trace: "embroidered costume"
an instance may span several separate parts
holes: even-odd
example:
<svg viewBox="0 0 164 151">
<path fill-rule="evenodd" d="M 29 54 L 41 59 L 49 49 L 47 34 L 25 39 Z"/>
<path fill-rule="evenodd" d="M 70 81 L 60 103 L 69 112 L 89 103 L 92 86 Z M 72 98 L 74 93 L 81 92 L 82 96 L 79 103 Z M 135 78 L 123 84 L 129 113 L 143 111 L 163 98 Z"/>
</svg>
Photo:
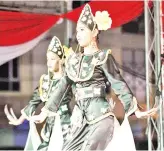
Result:
<svg viewBox="0 0 164 151">
<path fill-rule="evenodd" d="M 36 88 L 31 99 L 26 107 L 21 111 L 24 116 L 28 119 L 31 117 L 40 103 L 44 103 L 45 106 L 49 100 L 50 96 L 60 87 L 60 78 L 56 78 L 51 75 L 54 74 L 50 72 L 47 74 L 45 74 L 41 76 L 39 86 L 40 87 Z M 69 128 L 70 122 L 71 110 L 70 112 L 69 104 L 72 95 L 70 90 L 70 92 L 66 95 L 65 93 L 61 94 L 66 97 L 62 98 L 61 105 L 60 103 L 57 107 L 57 112 L 60 116 L 60 119 L 64 138 Z M 50 115 L 46 120 L 43 129 L 42 127 L 41 136 L 43 140 L 43 141 L 38 148 L 40 150 L 46 150 L 49 144 L 49 140 L 50 142 L 52 132 L 56 117 L 54 115 Z M 62 46 L 58 38 L 56 37 L 54 37 L 51 42 L 48 48 L 48 51 L 51 51 L 58 55 L 62 60 L 64 54 Z M 26 144 L 28 146 L 27 149 L 28 150 L 32 149 L 34 148 L 30 148 L 30 146 Z M 37 142 L 32 142 L 32 144 L 36 143 Z"/>
<path fill-rule="evenodd" d="M 137 102 L 131 91 L 126 83 L 122 77 L 110 50 L 100 50 L 92 54 L 77 53 L 73 53 L 67 58 L 66 63 L 66 72 L 67 76 L 63 77 L 61 81 L 63 86 L 55 92 L 52 96 L 49 102 L 45 105 L 45 109 L 51 113 L 57 111 L 56 107 L 61 98 L 61 94 L 64 92 L 68 85 L 75 84 L 75 96 L 76 104 L 73 111 L 71 119 L 71 127 L 70 131 L 67 135 L 66 140 L 64 143 L 63 148 L 64 151 L 71 150 L 105 150 L 112 140 L 115 128 L 116 119 L 113 113 L 113 107 L 109 99 L 108 102 L 107 95 L 111 89 L 113 90 L 120 100 L 123 105 L 126 115 L 127 116 L 132 114 L 137 108 Z M 102 26 L 95 22 L 100 19 L 95 19 L 88 4 L 86 4 L 81 14 L 78 22 L 83 23 L 86 27 L 92 31 L 98 25 L 98 29 L 105 30 L 108 28 L 111 23 L 111 19 L 109 18 L 109 14 L 107 14 L 107 19 L 104 20 L 108 25 L 104 24 Z M 100 17 L 101 12 L 97 13 Z"/>
</svg>

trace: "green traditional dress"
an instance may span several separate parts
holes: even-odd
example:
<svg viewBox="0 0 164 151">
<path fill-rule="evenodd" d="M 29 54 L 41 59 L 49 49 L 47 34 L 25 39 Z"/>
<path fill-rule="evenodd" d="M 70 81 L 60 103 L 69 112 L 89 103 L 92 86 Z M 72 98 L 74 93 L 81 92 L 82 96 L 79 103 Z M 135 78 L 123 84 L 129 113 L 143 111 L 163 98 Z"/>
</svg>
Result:
<svg viewBox="0 0 164 151">
<path fill-rule="evenodd" d="M 40 103 L 44 103 L 44 105 L 46 105 L 52 93 L 55 93 L 56 89 L 58 89 L 58 84 L 60 80 L 61 79 L 50 79 L 49 76 L 44 74 L 45 75 L 42 75 L 40 79 L 40 83 L 39 88 L 35 89 L 35 90 L 32 97 L 27 106 L 23 109 L 22 109 L 21 113 L 28 119 L 32 116 L 35 111 L 37 107 Z M 57 112 L 60 116 L 63 134 L 64 138 L 68 130 L 70 124 L 70 120 L 71 112 L 69 107 L 69 103 L 71 99 L 70 97 L 71 92 L 68 93 L 63 99 L 61 104 L 59 106 Z M 52 115 L 52 116 L 47 117 L 46 121 L 43 128 L 42 127 L 41 135 L 43 142 L 39 145 L 38 150 L 47 150 L 48 145 L 51 138 L 52 131 L 54 124 L 55 120 L 55 116 Z M 30 148 L 29 144 L 25 144 L 28 146 L 28 149 L 32 149 L 33 151 L 33 147 Z M 37 142 L 32 142 L 32 144 L 35 143 Z M 63 94 L 64 96 L 64 93 Z"/>
<path fill-rule="evenodd" d="M 66 70 L 67 76 L 63 77 L 60 84 L 61 86 L 51 97 L 49 102 L 45 106 L 46 109 L 51 112 L 57 112 L 57 107 L 56 109 L 57 104 L 61 98 L 61 95 L 65 90 L 69 84 L 75 84 L 75 94 L 76 104 L 73 111 L 71 119 L 71 128 L 68 134 L 64 143 L 63 150 L 104 150 L 112 139 L 114 130 L 114 115 L 112 112 L 113 107 L 112 107 L 111 103 L 107 98 L 107 93 L 110 92 L 110 88 L 114 90 L 115 94 L 116 94 L 123 105 L 125 112 L 127 116 L 132 114 L 137 108 L 137 104 L 136 100 L 133 95 L 126 83 L 120 74 L 114 59 L 109 50 L 102 50 L 90 55 L 80 54 L 73 53 L 66 61 Z"/>
</svg>

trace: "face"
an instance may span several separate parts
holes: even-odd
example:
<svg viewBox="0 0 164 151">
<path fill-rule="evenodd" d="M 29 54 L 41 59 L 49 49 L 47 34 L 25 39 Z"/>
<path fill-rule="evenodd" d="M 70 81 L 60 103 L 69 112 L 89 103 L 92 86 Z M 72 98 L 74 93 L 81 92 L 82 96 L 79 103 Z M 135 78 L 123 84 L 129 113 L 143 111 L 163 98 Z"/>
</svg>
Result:
<svg viewBox="0 0 164 151">
<path fill-rule="evenodd" d="M 86 47 L 90 44 L 93 39 L 93 35 L 91 30 L 90 30 L 83 24 L 79 22 L 77 24 L 76 30 L 77 32 L 76 37 L 78 42 L 81 47 Z"/>
<path fill-rule="evenodd" d="M 60 59 L 59 56 L 54 53 L 50 51 L 48 52 L 47 53 L 47 66 L 50 72 L 58 72 L 59 70 L 59 63 Z"/>
</svg>

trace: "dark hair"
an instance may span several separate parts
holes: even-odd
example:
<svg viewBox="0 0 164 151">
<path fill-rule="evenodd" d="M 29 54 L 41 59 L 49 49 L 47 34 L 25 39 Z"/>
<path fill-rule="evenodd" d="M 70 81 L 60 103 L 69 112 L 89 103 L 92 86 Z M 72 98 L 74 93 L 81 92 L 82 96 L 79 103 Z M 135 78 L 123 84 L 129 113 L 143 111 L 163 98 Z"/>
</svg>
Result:
<svg viewBox="0 0 164 151">
<path fill-rule="evenodd" d="M 98 30 L 97 38 L 96 39 L 97 43 L 99 43 L 99 37 L 101 32 L 102 31 Z"/>
<path fill-rule="evenodd" d="M 99 43 L 99 36 L 101 32 L 99 29 L 98 31 L 98 28 L 97 23 L 95 28 L 96 30 L 97 28 L 98 32 L 96 39 L 97 43 Z"/>
</svg>

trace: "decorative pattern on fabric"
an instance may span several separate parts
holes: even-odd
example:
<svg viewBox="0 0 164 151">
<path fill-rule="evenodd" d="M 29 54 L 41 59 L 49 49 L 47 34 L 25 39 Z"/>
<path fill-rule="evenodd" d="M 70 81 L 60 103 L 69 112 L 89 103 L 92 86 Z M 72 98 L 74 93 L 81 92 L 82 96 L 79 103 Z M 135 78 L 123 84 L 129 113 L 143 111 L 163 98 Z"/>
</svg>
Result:
<svg viewBox="0 0 164 151">
<path fill-rule="evenodd" d="M 108 57 L 109 51 L 110 50 L 102 50 L 97 52 L 93 55 L 85 55 L 75 54 L 75 53 L 71 56 L 68 59 L 66 63 L 66 71 L 69 78 L 75 82 L 80 81 L 85 81 L 89 80 L 92 76 L 94 72 L 95 66 L 100 65 L 105 63 Z"/>
<path fill-rule="evenodd" d="M 50 93 L 51 93 L 55 90 L 56 84 L 56 82 L 59 80 L 50 80 L 48 75 L 45 75 L 45 74 L 41 76 L 40 81 L 39 93 L 40 93 L 41 100 L 44 102 L 48 101 L 48 99 L 50 95 Z"/>
<path fill-rule="evenodd" d="M 89 86 L 91 87 L 76 88 L 76 95 L 75 93 L 76 100 L 86 99 L 86 98 L 101 97 L 105 97 L 106 95 L 106 90 L 105 92 L 106 87 L 105 86 L 101 86 L 95 87 Z"/>
<path fill-rule="evenodd" d="M 80 22 L 87 26 L 87 29 L 88 27 L 91 31 L 95 28 L 96 24 L 94 21 L 94 17 L 91 11 L 91 9 L 89 5 L 87 4 L 86 4 L 82 11 L 82 13 L 80 15 L 78 22 Z"/>
<path fill-rule="evenodd" d="M 35 110 L 40 103 L 42 103 L 39 93 L 39 91 L 37 87 L 34 91 L 32 96 L 27 106 L 26 106 L 21 110 L 21 114 L 27 119 L 29 120 L 29 117 L 33 115 L 32 114 L 36 111 Z"/>
</svg>

